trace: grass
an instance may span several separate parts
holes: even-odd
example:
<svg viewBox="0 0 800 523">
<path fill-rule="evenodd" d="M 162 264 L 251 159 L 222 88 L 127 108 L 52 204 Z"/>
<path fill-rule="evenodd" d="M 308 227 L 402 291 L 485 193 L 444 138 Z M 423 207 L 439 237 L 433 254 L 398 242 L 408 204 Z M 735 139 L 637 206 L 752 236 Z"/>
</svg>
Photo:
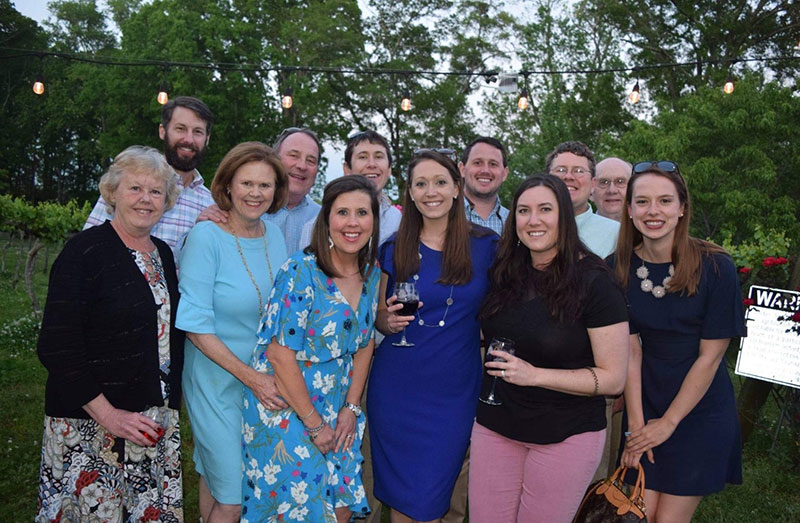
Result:
<svg viewBox="0 0 800 523">
<path fill-rule="evenodd" d="M 0 391 L 0 468 L 0 522 L 30 521 L 37 511 L 37 490 L 43 415 L 44 387 L 46 372 L 39 362 L 34 351 L 39 325 L 31 313 L 30 302 L 20 281 L 14 289 L 10 282 L 17 252 L 9 252 L 6 262 L 7 272 L 0 274 Z M 790 456 L 797 452 L 798 443 L 786 427 L 782 429 L 774 450 L 770 450 L 779 408 L 771 398 L 762 409 L 760 421 L 744 451 L 744 484 L 739 486 L 730 485 L 722 492 L 704 499 L 693 520 L 699 523 L 723 523 L 798 522 L 800 518 L 800 472 L 791 468 Z M 193 447 L 190 426 L 184 409 L 181 416 L 183 444 L 185 520 L 193 523 L 198 521 L 197 498 L 197 479 L 191 457 Z M 42 304 L 46 295 L 47 278 L 40 269 L 36 275 L 35 286 Z M 738 389 L 741 379 L 733 375 L 734 386 Z M 384 509 L 383 521 L 388 522 L 388 510 Z"/>
</svg>

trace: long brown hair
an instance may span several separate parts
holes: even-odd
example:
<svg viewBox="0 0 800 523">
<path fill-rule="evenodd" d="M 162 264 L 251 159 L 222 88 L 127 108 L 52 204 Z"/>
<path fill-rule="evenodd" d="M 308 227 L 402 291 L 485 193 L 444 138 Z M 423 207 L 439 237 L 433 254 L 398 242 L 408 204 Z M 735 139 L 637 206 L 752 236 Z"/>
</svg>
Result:
<svg viewBox="0 0 800 523">
<path fill-rule="evenodd" d="M 343 276 L 335 270 L 329 247 L 330 229 L 330 215 L 334 202 L 340 195 L 351 192 L 358 191 L 366 193 L 370 198 L 373 217 L 373 229 L 370 240 L 358 253 L 359 271 L 364 279 L 375 268 L 376 264 L 379 236 L 379 199 L 373 183 L 363 176 L 343 176 L 328 183 L 324 189 L 321 208 L 315 222 L 309 246 L 305 248 L 304 252 L 316 255 L 318 267 L 330 278 Z"/>
<path fill-rule="evenodd" d="M 419 271 L 419 243 L 424 219 L 412 200 L 410 189 L 412 185 L 414 169 L 421 162 L 430 160 L 439 164 L 447 170 L 458 190 L 458 194 L 453 203 L 449 213 L 443 249 L 441 275 L 437 282 L 447 285 L 461 285 L 470 281 L 472 276 L 472 267 L 470 246 L 471 224 L 466 218 L 464 206 L 463 182 L 455 162 L 448 157 L 433 150 L 423 150 L 414 156 L 408 166 L 402 216 L 395 242 L 394 263 L 397 273 L 397 281 L 407 281 L 411 276 Z"/>
<path fill-rule="evenodd" d="M 664 177 L 673 183 L 680 203 L 683 207 L 683 216 L 679 218 L 674 233 L 671 257 L 675 271 L 666 288 L 667 292 L 684 293 L 690 296 L 696 294 L 702 271 L 702 257 L 714 254 L 722 254 L 729 256 L 723 248 L 711 242 L 692 237 L 689 233 L 691 214 L 691 203 L 687 185 L 679 170 L 666 171 L 653 167 L 645 171 L 633 173 L 629 181 L 626 194 L 626 210 L 630 213 L 633 191 L 638 179 L 645 175 L 650 174 Z M 634 226 L 631 217 L 625 219 L 623 214 L 615 255 L 615 278 L 624 289 L 628 287 L 632 252 L 643 243 L 643 234 Z"/>
<path fill-rule="evenodd" d="M 589 251 L 579 238 L 574 211 L 567 187 L 560 178 L 550 174 L 532 175 L 524 181 L 517 188 L 498 248 L 496 259 L 489 272 L 490 287 L 480 312 L 481 319 L 491 316 L 511 302 L 517 302 L 533 296 L 541 296 L 547 306 L 552 317 L 561 323 L 580 317 L 587 292 L 582 282 L 581 271 L 587 268 L 578 266 L 579 260 L 586 259 L 592 268 L 608 271 L 607 267 L 601 259 Z M 558 228 L 557 253 L 547 268 L 541 271 L 534 269 L 529 249 L 519 241 L 516 229 L 516 215 L 519 199 L 525 191 L 538 186 L 546 187 L 554 193 L 558 206 Z"/>
</svg>

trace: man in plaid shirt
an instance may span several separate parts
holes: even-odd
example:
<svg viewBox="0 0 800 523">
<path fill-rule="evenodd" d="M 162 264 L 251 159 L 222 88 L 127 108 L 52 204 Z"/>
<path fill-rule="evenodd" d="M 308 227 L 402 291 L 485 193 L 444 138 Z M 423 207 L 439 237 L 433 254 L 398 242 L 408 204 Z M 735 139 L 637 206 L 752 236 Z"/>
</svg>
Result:
<svg viewBox="0 0 800 523">
<path fill-rule="evenodd" d="M 491 229 L 501 236 L 503 226 L 510 210 L 501 205 L 498 191 L 508 175 L 509 170 L 506 149 L 496 138 L 481 136 L 475 139 L 464 149 L 461 159 L 458 165 L 464 182 L 465 208 L 467 219 L 471 222 Z"/>
<path fill-rule="evenodd" d="M 213 203 L 213 199 L 196 167 L 202 160 L 207 149 L 213 117 L 209 108 L 200 100 L 193 97 L 181 96 L 169 101 L 162 109 L 162 121 L 159 127 L 159 136 L 163 142 L 166 161 L 175 171 L 180 194 L 173 208 L 163 214 L 161 219 L 153 228 L 151 234 L 166 242 L 174 252 L 176 265 L 182 240 L 195 223 L 202 210 Z M 113 217 L 101 195 L 87 220 L 84 229 L 101 224 Z"/>
</svg>

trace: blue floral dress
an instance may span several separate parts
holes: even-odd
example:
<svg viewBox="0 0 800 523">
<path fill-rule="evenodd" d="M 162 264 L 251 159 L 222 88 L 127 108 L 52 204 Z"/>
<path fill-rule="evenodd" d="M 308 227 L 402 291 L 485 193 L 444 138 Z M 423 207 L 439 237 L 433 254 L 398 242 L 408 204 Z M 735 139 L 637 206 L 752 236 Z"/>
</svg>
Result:
<svg viewBox="0 0 800 523">
<path fill-rule="evenodd" d="M 272 339 L 294 351 L 313 404 L 330 427 L 335 428 L 339 410 L 343 407 L 352 377 L 354 354 L 372 340 L 378 294 L 379 270 L 373 267 L 364 283 L 358 307 L 353 310 L 332 280 L 321 271 L 314 255 L 297 252 L 278 270 L 266 314 L 259 327 L 259 340 L 250 363 L 258 372 L 272 373 L 273 369 L 266 356 L 266 349 Z M 244 462 L 242 522 L 287 521 L 336 522 L 334 508 L 347 507 L 356 515 L 369 513 L 361 477 L 362 456 L 360 449 L 366 422 L 363 414 L 356 419 L 356 437 L 351 450 L 321 454 L 310 438 L 296 412 L 290 408 L 279 411 L 268 411 L 245 387 L 243 415 L 243 458 Z"/>
</svg>

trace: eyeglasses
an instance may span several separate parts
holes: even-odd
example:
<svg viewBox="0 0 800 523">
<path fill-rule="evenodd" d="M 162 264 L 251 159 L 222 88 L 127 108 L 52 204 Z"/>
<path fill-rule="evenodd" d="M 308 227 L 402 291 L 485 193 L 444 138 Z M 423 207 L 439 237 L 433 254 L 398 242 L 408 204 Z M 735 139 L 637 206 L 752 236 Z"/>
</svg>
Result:
<svg viewBox="0 0 800 523">
<path fill-rule="evenodd" d="M 456 153 L 454 149 L 446 148 L 420 148 L 414 150 L 413 154 L 416 156 L 422 153 L 429 151 L 433 151 L 448 157 L 449 158 L 454 161 L 456 160 Z"/>
<path fill-rule="evenodd" d="M 655 168 L 668 173 L 677 172 L 680 176 L 680 171 L 678 166 L 676 163 L 669 161 L 645 161 L 643 162 L 639 162 L 633 165 L 632 172 L 635 174 L 640 174 L 646 172 Z"/>
<path fill-rule="evenodd" d="M 619 189 L 625 189 L 628 183 L 628 179 L 623 177 L 619 177 L 612 180 L 610 179 L 596 179 L 597 186 L 602 189 L 609 189 L 612 183 Z"/>
<path fill-rule="evenodd" d="M 552 169 L 551 173 L 559 176 L 563 176 L 570 173 L 574 176 L 590 175 L 591 171 L 582 167 L 575 167 L 571 169 L 566 167 L 560 166 Z"/>
</svg>

